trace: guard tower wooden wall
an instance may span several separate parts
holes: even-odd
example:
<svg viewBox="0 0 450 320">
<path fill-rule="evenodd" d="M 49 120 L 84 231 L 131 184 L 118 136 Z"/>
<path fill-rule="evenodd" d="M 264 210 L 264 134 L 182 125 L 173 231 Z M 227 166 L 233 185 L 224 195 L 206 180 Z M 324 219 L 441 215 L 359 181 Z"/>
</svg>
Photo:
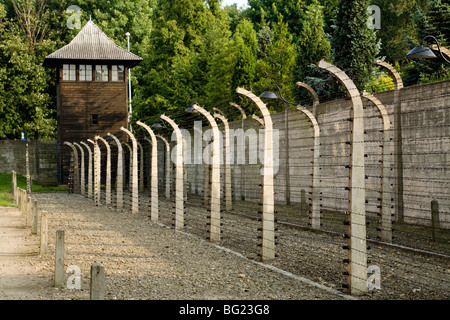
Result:
<svg viewBox="0 0 450 320">
<path fill-rule="evenodd" d="M 93 22 L 89 21 L 69 44 L 46 57 L 43 66 L 56 68 L 58 81 L 57 86 L 57 121 L 58 153 L 58 183 L 67 183 L 70 159 L 70 149 L 62 146 L 65 141 L 72 142 L 86 141 L 88 139 L 94 139 L 95 134 L 105 136 L 107 132 L 120 135 L 120 126 L 128 127 L 128 68 L 132 68 L 142 61 L 140 57 L 118 46 L 103 33 Z"/>
</svg>

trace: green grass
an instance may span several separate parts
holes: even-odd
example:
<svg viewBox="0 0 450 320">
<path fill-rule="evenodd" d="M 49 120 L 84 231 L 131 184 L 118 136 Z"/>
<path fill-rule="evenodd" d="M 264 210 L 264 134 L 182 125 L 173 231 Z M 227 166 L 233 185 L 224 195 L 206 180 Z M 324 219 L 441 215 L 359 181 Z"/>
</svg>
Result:
<svg viewBox="0 0 450 320">
<path fill-rule="evenodd" d="M 5 173 L 0 173 L 0 206 L 15 206 L 13 198 L 11 194 L 11 174 Z M 32 192 L 38 192 L 61 191 L 67 191 L 67 187 L 55 186 L 43 186 L 33 180 L 32 185 Z M 17 185 L 19 188 L 26 189 L 27 185 L 26 177 L 20 175 L 16 175 L 17 179 Z"/>
<path fill-rule="evenodd" d="M 14 200 L 12 194 L 8 193 L 0 192 L 0 207 L 15 207 L 16 205 L 14 202 Z"/>
</svg>

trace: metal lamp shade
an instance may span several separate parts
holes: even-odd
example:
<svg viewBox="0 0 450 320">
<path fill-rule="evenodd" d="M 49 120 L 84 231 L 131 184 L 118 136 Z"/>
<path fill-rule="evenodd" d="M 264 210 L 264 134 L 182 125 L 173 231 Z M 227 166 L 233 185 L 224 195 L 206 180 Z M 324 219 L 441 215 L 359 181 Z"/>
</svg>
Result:
<svg viewBox="0 0 450 320">
<path fill-rule="evenodd" d="M 425 47 L 419 46 L 421 47 L 416 47 L 411 50 L 407 55 L 407 57 L 412 58 L 436 58 L 436 56 L 429 47 Z"/>
<path fill-rule="evenodd" d="M 264 91 L 260 96 L 262 98 L 277 99 L 278 99 L 278 96 L 272 92 L 268 91 Z"/>
</svg>

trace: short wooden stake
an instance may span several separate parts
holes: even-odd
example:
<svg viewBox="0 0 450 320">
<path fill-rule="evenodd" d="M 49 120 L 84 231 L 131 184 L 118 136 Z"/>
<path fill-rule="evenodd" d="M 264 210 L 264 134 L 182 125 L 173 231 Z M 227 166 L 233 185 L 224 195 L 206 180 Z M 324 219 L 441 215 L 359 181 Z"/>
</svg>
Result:
<svg viewBox="0 0 450 320">
<path fill-rule="evenodd" d="M 41 224 L 40 237 L 41 235 L 40 244 L 40 253 L 41 255 L 49 253 L 48 252 L 48 226 L 47 213 L 48 212 L 44 211 L 41 214 Z"/>
<path fill-rule="evenodd" d="M 57 230 L 56 235 L 56 242 L 55 261 L 55 265 L 54 286 L 57 287 L 63 287 L 64 283 L 64 239 L 65 237 L 64 230 Z"/>
<path fill-rule="evenodd" d="M 438 201 L 436 200 L 432 200 L 431 203 L 431 213 L 432 233 L 432 240 L 435 241 L 439 236 L 440 223 L 439 218 L 439 208 Z"/>
<path fill-rule="evenodd" d="M 90 300 L 104 300 L 105 298 L 105 293 L 106 289 L 105 284 L 105 277 L 104 268 L 103 264 L 97 262 L 91 265 L 90 293 Z"/>
<path fill-rule="evenodd" d="M 32 200 L 30 196 L 27 196 L 26 199 L 25 216 L 26 214 L 26 226 L 31 226 L 31 218 L 32 204 Z"/>
<path fill-rule="evenodd" d="M 32 234 L 37 234 L 38 216 L 38 201 L 36 200 L 32 200 L 32 231 L 31 229 Z"/>
</svg>

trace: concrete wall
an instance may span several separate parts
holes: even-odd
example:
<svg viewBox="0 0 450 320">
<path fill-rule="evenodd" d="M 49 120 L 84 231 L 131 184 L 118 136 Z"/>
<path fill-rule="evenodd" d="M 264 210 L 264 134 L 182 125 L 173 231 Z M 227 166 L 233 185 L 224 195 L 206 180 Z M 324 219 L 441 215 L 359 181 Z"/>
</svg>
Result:
<svg viewBox="0 0 450 320">
<path fill-rule="evenodd" d="M 403 158 L 404 218 L 406 222 L 430 225 L 430 204 L 432 199 L 437 199 L 439 203 L 441 226 L 450 228 L 450 213 L 449 180 L 448 171 L 450 167 L 450 121 L 449 111 L 450 81 L 434 83 L 404 88 L 400 92 L 402 129 L 402 153 L 395 153 L 396 133 L 397 129 L 394 125 L 394 92 L 388 91 L 375 95 L 385 106 L 389 114 L 392 130 L 392 140 L 389 146 L 392 155 L 391 176 L 392 213 L 396 213 L 395 203 L 397 178 L 400 170 L 395 159 Z M 322 209 L 345 211 L 348 206 L 348 176 L 350 129 L 351 108 L 350 100 L 345 99 L 322 103 L 316 107 L 315 112 L 320 128 L 321 139 L 320 154 L 320 165 Z M 285 137 L 286 113 L 272 114 L 274 128 L 279 130 L 279 166 L 275 178 L 275 198 L 278 203 L 300 203 L 301 190 L 305 190 L 308 199 L 312 184 L 313 132 L 312 124 L 304 114 L 296 110 L 290 110 L 287 115 L 288 141 Z M 380 113 L 372 102 L 363 99 L 365 114 L 365 134 L 366 208 L 367 214 L 374 216 L 379 212 L 379 204 L 382 166 L 383 124 Z M 260 202 L 260 190 L 261 177 L 259 173 L 260 161 L 257 165 L 232 165 L 234 198 Z M 203 165 L 188 165 L 188 179 L 194 193 L 203 193 Z M 258 129 L 263 127 L 256 121 L 251 119 L 230 123 L 230 128 Z M 246 150 L 251 149 L 246 140 Z"/>
<path fill-rule="evenodd" d="M 44 141 L 33 141 L 29 142 L 29 160 L 30 172 L 32 179 L 37 181 L 43 185 L 57 185 L 57 146 L 56 141 Z M 0 172 L 9 173 L 13 170 L 22 175 L 26 176 L 26 142 L 17 140 L 0 140 Z"/>
</svg>

